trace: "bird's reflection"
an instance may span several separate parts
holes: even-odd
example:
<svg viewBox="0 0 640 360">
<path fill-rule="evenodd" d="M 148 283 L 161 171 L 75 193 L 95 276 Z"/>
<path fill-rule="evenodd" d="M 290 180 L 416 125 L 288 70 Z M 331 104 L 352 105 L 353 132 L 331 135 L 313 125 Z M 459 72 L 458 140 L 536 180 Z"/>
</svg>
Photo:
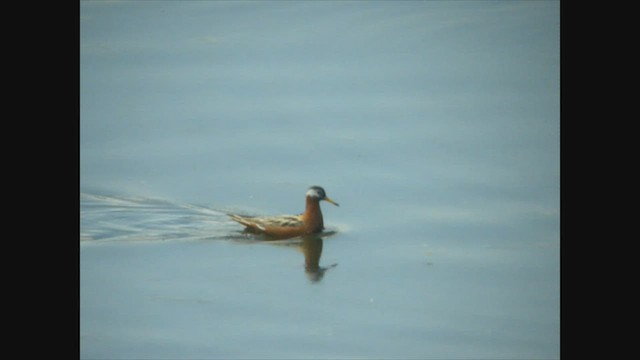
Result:
<svg viewBox="0 0 640 360">
<path fill-rule="evenodd" d="M 321 236 L 317 235 L 307 235 L 302 237 L 302 242 L 299 248 L 304 253 L 305 263 L 305 273 L 308 279 L 313 283 L 319 282 L 323 278 L 326 271 L 337 266 L 337 263 L 331 265 L 327 267 L 320 266 L 320 259 L 323 247 L 323 240 Z"/>
<path fill-rule="evenodd" d="M 316 283 L 322 280 L 327 270 L 337 267 L 337 263 L 324 267 L 320 266 L 320 260 L 323 249 L 323 238 L 335 235 L 336 231 L 327 231 L 317 234 L 305 235 L 287 239 L 280 239 L 269 236 L 259 235 L 257 238 L 255 233 L 249 230 L 245 229 L 236 240 L 246 242 L 248 237 L 253 239 L 252 242 L 265 242 L 277 246 L 294 247 L 303 253 L 305 261 L 305 274 L 312 283 Z"/>
</svg>

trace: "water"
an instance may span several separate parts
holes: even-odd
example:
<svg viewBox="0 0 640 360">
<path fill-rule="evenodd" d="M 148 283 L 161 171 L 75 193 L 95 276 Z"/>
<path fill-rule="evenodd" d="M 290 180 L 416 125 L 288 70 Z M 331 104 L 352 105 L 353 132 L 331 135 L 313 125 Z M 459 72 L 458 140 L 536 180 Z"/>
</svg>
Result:
<svg viewBox="0 0 640 360">
<path fill-rule="evenodd" d="M 81 7 L 81 124 L 80 335 L 83 358 L 559 358 L 559 2 L 81 2 Z M 322 204 L 328 237 L 268 242 L 246 233 L 224 213 L 295 214 L 304 210 L 304 193 L 309 185 L 321 185 L 340 207 Z"/>
</svg>

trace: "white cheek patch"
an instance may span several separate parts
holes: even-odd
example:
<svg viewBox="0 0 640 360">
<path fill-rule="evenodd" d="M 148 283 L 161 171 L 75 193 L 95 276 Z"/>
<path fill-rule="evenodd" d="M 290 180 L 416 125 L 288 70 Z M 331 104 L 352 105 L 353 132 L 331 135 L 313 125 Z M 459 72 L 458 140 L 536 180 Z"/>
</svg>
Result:
<svg viewBox="0 0 640 360">
<path fill-rule="evenodd" d="M 319 198 L 321 197 L 320 193 L 315 189 L 310 189 L 306 192 L 306 196 L 310 197 Z"/>
</svg>

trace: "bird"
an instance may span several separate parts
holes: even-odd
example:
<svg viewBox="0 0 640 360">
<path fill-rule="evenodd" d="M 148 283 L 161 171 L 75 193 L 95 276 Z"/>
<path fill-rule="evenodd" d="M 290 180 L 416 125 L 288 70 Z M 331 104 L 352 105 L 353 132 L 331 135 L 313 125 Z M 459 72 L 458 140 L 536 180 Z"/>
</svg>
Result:
<svg viewBox="0 0 640 360">
<path fill-rule="evenodd" d="M 325 190 L 319 186 L 310 186 L 306 193 L 306 205 L 304 213 L 297 215 L 259 216 L 253 217 L 234 214 L 228 214 L 231 219 L 245 226 L 247 231 L 264 234 L 271 237 L 279 239 L 286 239 L 299 236 L 321 233 L 324 228 L 323 218 L 320 206 L 320 201 L 326 201 L 338 207 L 339 204 L 326 196 Z"/>
</svg>

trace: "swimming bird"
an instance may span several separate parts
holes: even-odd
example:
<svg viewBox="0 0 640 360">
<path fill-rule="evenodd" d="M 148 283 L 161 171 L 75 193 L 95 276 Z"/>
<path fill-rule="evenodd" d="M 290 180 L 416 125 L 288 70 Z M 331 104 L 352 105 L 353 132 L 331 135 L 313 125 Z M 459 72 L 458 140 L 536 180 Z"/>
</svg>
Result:
<svg viewBox="0 0 640 360">
<path fill-rule="evenodd" d="M 262 217 L 251 217 L 234 214 L 228 214 L 233 220 L 245 226 L 246 230 L 259 233 L 263 233 L 272 237 L 283 239 L 304 235 L 319 233 L 324 229 L 323 218 L 320 206 L 320 201 L 326 201 L 336 206 L 340 205 L 328 197 L 327 197 L 324 189 L 319 186 L 311 186 L 306 193 L 306 207 L 304 213 L 299 215 L 286 215 Z"/>
</svg>

